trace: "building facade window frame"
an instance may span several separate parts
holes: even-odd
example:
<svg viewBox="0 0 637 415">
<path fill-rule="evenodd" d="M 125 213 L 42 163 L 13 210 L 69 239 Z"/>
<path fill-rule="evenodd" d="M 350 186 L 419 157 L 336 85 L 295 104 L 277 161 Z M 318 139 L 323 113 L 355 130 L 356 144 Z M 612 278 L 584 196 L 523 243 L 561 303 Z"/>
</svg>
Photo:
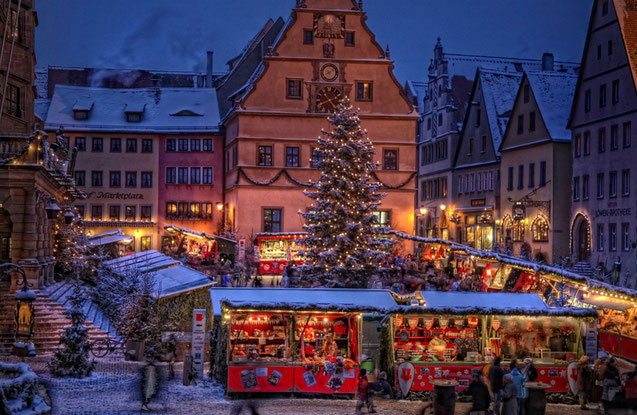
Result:
<svg viewBox="0 0 637 415">
<path fill-rule="evenodd" d="M 103 172 L 101 171 L 92 171 L 91 174 L 91 186 L 94 187 L 102 187 L 103 185 Z"/>
<path fill-rule="evenodd" d="M 273 145 L 258 145 L 257 162 L 257 166 L 273 166 Z"/>
<path fill-rule="evenodd" d="M 127 138 L 126 141 L 126 152 L 129 153 L 137 153 L 137 138 Z"/>
<path fill-rule="evenodd" d="M 622 223 L 621 228 L 622 247 L 622 251 L 626 252 L 630 251 L 630 224 L 628 223 Z"/>
<path fill-rule="evenodd" d="M 142 141 L 141 152 L 144 153 L 153 153 L 153 140 L 148 138 L 144 138 L 140 141 Z"/>
<path fill-rule="evenodd" d="M 589 175 L 583 175 L 582 178 L 582 200 L 589 200 L 589 181 L 590 183 Z"/>
<path fill-rule="evenodd" d="M 275 233 L 282 232 L 283 226 L 283 207 L 263 207 L 262 214 L 263 228 L 263 232 Z"/>
<path fill-rule="evenodd" d="M 141 174 L 141 188 L 152 188 L 153 186 L 153 172 L 151 171 L 142 171 Z"/>
<path fill-rule="evenodd" d="M 605 187 L 604 182 L 604 178 L 605 174 L 603 173 L 598 173 L 597 176 L 597 199 L 603 199 L 604 197 L 604 189 Z"/>
<path fill-rule="evenodd" d="M 598 153 L 604 153 L 606 150 L 606 128 L 599 128 L 598 131 Z"/>
<path fill-rule="evenodd" d="M 121 139 L 120 137 L 111 137 L 110 140 L 110 152 L 113 153 L 121 153 L 122 150 Z"/>
<path fill-rule="evenodd" d="M 120 188 L 121 186 L 121 172 L 119 171 L 110 171 L 109 174 L 109 187 L 116 188 Z"/>
<path fill-rule="evenodd" d="M 609 223 L 609 252 L 613 252 L 617 251 L 617 224 L 615 223 Z"/>
<path fill-rule="evenodd" d="M 287 146 L 286 149 L 286 167 L 300 167 L 300 147 L 296 146 Z"/>
<path fill-rule="evenodd" d="M 597 227 L 597 239 L 596 237 L 597 243 L 597 251 L 599 252 L 603 252 L 604 250 L 605 245 L 604 230 L 604 224 L 598 224 Z"/>
<path fill-rule="evenodd" d="M 126 171 L 125 174 L 125 187 L 128 188 L 137 188 L 137 171 Z"/>
<path fill-rule="evenodd" d="M 360 80 L 355 82 L 356 86 L 356 101 L 373 101 L 373 82 L 368 80 Z"/>
<path fill-rule="evenodd" d="M 384 148 L 383 151 L 383 170 L 394 171 L 398 170 L 399 162 L 399 150 L 394 148 Z"/>
<path fill-rule="evenodd" d="M 617 171 L 610 171 L 609 174 L 609 198 L 616 198 L 617 196 Z"/>
<path fill-rule="evenodd" d="M 621 183 L 622 189 L 622 197 L 626 197 L 630 196 L 630 169 L 625 169 L 623 170 L 622 171 L 622 178 Z"/>
<path fill-rule="evenodd" d="M 623 148 L 628 148 L 630 147 L 632 143 L 631 130 L 631 123 L 632 122 L 628 121 L 623 123 L 623 127 L 622 129 L 623 133 L 622 138 L 622 144 Z"/>
<path fill-rule="evenodd" d="M 580 197 L 580 178 L 581 177 L 577 176 L 573 178 L 573 200 L 575 201 L 579 201 Z"/>
<path fill-rule="evenodd" d="M 92 137 L 92 152 L 103 152 L 103 138 L 101 137 Z"/>
<path fill-rule="evenodd" d="M 303 80 L 302 78 L 286 78 L 286 99 L 294 99 L 298 100 L 302 99 L 303 95 L 303 90 L 302 86 Z"/>
</svg>

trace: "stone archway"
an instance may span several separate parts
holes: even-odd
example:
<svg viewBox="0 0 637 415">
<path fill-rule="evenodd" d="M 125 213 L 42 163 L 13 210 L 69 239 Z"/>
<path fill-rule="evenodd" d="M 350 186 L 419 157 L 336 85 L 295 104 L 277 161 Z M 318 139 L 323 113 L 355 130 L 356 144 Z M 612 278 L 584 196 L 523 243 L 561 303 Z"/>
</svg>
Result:
<svg viewBox="0 0 637 415">
<path fill-rule="evenodd" d="M 592 241 L 591 225 L 589 219 L 582 214 L 577 214 L 572 222 L 571 233 L 571 248 L 572 262 L 575 263 L 582 261 L 586 261 L 590 258 Z"/>
<path fill-rule="evenodd" d="M 12 244 L 11 242 L 11 238 L 13 226 L 9 212 L 2 208 L 0 208 L 0 263 L 12 262 L 11 253 Z"/>
</svg>

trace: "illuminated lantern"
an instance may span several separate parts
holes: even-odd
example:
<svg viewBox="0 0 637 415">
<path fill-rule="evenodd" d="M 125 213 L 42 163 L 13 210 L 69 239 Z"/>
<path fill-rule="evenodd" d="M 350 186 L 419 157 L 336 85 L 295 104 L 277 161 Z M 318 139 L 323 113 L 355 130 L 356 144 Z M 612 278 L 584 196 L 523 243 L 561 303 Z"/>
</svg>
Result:
<svg viewBox="0 0 637 415">
<path fill-rule="evenodd" d="M 54 199 L 53 199 L 50 204 L 46 206 L 45 210 L 47 214 L 47 218 L 51 220 L 55 219 L 60 211 L 61 211 L 60 207 L 56 204 Z"/>
<path fill-rule="evenodd" d="M 64 215 L 64 220 L 66 225 L 67 224 L 68 225 L 72 223 L 74 215 L 73 214 L 70 210 L 67 210 Z"/>
<path fill-rule="evenodd" d="M 7 268 L 2 274 L 9 275 L 13 273 L 19 273 L 22 277 L 22 281 L 17 281 L 15 285 L 22 286 L 22 289 L 17 292 L 15 297 L 16 301 L 15 314 L 16 327 L 15 334 L 15 340 L 13 347 L 12 354 L 22 357 L 29 356 L 35 356 L 35 348 L 32 344 L 28 342 L 34 335 L 33 330 L 35 317 L 33 304 L 36 299 L 36 293 L 29 289 L 32 285 L 28 281 L 26 275 L 20 266 L 13 264 L 6 264 L 2 266 Z"/>
</svg>

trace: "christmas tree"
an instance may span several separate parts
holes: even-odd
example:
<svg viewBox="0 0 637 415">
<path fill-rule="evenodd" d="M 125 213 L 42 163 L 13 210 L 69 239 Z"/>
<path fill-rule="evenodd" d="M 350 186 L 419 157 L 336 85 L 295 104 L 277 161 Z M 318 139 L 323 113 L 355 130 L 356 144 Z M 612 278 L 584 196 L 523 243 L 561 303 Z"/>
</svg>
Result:
<svg viewBox="0 0 637 415">
<path fill-rule="evenodd" d="M 94 368 L 94 363 L 89 361 L 89 353 L 91 346 L 88 340 L 88 330 L 83 324 L 86 317 L 82 309 L 85 298 L 84 294 L 76 285 L 70 298 L 71 308 L 67 311 L 67 315 L 71 321 L 72 325 L 65 328 L 64 333 L 60 339 L 60 343 L 64 346 L 57 351 L 49 365 L 50 373 L 56 377 L 69 377 L 82 378 L 90 375 Z"/>
<path fill-rule="evenodd" d="M 81 223 L 81 219 L 77 211 L 62 211 L 58 216 L 55 226 L 55 239 L 54 252 L 56 260 L 56 272 L 65 275 L 79 275 L 83 277 L 91 271 L 91 266 L 86 259 L 89 254 L 90 245 L 88 237 L 84 234 Z M 73 217 L 70 224 L 65 224 L 65 217 L 68 213 L 72 213 Z"/>
<path fill-rule="evenodd" d="M 380 184 L 371 177 L 376 167 L 374 160 L 375 150 L 365 131 L 361 129 L 359 116 L 346 97 L 338 106 L 335 113 L 327 119 L 334 130 L 330 132 L 323 130 L 313 155 L 315 166 L 321 170 L 319 180 L 313 183 L 314 190 L 303 192 L 315 202 L 303 215 L 309 224 L 305 228 L 309 235 L 300 242 L 306 248 L 301 252 L 310 263 L 302 267 L 305 275 L 318 283 L 351 287 L 366 287 L 369 275 L 378 270 L 386 255 L 386 248 L 392 242 L 381 235 L 387 230 L 379 226 L 375 212 L 385 195 L 380 192 Z"/>
</svg>

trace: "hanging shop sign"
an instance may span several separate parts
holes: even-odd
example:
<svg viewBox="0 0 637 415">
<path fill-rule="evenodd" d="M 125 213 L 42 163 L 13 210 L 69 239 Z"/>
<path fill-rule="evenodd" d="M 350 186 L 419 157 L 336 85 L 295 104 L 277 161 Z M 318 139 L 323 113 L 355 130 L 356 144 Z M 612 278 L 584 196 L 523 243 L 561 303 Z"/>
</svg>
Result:
<svg viewBox="0 0 637 415">
<path fill-rule="evenodd" d="M 238 242 L 238 258 L 241 262 L 242 261 L 245 259 L 245 251 L 246 243 L 245 239 L 240 239 Z"/>
<path fill-rule="evenodd" d="M 524 220 L 526 216 L 526 209 L 524 205 L 520 202 L 517 202 L 513 204 L 512 209 L 512 215 L 514 220 L 519 221 Z"/>
</svg>

